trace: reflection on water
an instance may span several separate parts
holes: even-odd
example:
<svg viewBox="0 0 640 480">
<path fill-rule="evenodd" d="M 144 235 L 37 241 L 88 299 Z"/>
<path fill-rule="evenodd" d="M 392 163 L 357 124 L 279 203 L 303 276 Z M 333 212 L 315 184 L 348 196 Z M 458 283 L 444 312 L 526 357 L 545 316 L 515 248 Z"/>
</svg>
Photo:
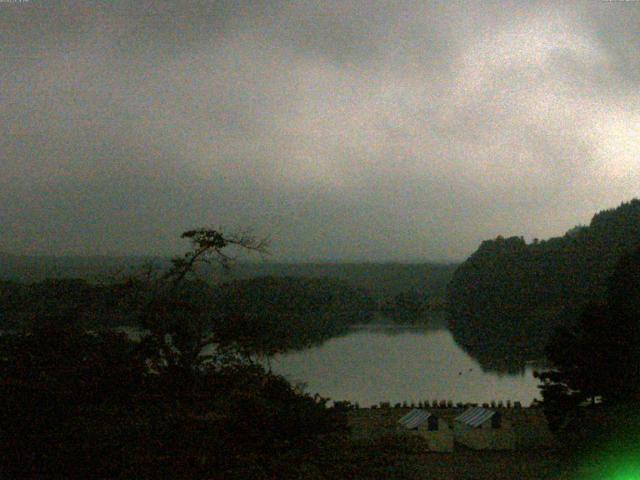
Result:
<svg viewBox="0 0 640 480">
<path fill-rule="evenodd" d="M 318 346 L 303 351 L 277 356 L 271 362 L 273 370 L 285 376 L 294 383 L 305 383 L 307 391 L 336 400 L 348 400 L 365 406 L 385 401 L 394 403 L 403 401 L 448 400 L 463 402 L 519 401 L 526 405 L 539 396 L 532 366 L 525 367 L 518 375 L 486 371 L 457 345 L 441 319 L 436 319 L 428 324 L 407 326 L 381 323 L 357 326 L 346 335 L 331 339 Z"/>
<path fill-rule="evenodd" d="M 445 315 L 431 314 L 427 318 L 408 325 L 396 323 L 378 315 L 372 323 L 357 325 L 335 337 L 322 341 L 308 349 L 277 356 L 269 362 L 274 372 L 282 374 L 295 384 L 302 383 L 306 385 L 306 391 L 336 400 L 348 400 L 366 406 L 384 401 L 397 402 L 409 402 L 451 400 L 455 403 L 462 402 L 520 401 L 524 406 L 539 397 L 538 382 L 532 375 L 537 364 L 510 363 L 507 358 L 498 369 L 486 370 L 456 343 L 446 324 Z M 131 338 L 138 338 L 145 333 L 137 328 L 121 327 Z"/>
</svg>

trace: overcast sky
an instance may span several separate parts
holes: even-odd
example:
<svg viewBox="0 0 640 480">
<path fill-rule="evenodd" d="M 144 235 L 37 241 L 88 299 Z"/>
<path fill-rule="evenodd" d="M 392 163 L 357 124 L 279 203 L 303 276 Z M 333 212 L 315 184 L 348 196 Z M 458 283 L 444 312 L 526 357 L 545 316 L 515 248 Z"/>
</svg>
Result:
<svg viewBox="0 0 640 480">
<path fill-rule="evenodd" d="M 317 1 L 121 1 L 95 2 L 0 0 L 0 250 L 16 253 L 83 254 L 174 253 L 182 249 L 179 232 L 197 226 L 220 226 L 230 230 L 249 227 L 272 237 L 274 260 L 460 260 L 472 253 L 483 239 L 512 235 L 543 238 L 559 235 L 576 224 L 587 223 L 595 212 L 640 195 L 640 1 L 532 2 Z"/>
</svg>

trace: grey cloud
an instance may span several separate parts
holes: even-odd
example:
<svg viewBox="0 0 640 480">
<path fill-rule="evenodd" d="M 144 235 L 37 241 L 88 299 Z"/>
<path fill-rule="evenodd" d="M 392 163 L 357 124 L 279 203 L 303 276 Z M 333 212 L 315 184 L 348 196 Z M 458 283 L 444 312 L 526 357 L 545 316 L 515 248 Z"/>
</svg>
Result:
<svg viewBox="0 0 640 480">
<path fill-rule="evenodd" d="M 276 258 L 315 259 L 461 259 L 483 239 L 501 234 L 543 238 L 587 221 L 592 213 L 638 194 L 633 180 L 640 180 L 639 149 L 632 132 L 639 119 L 640 7 L 607 2 L 600 4 L 453 2 L 274 2 L 270 1 L 166 2 L 32 2 L 0 5 L 0 58 L 7 67 L 0 72 L 0 250 L 94 253 L 168 253 L 180 247 L 179 230 L 202 224 L 239 228 L 249 226 L 273 236 Z"/>
</svg>

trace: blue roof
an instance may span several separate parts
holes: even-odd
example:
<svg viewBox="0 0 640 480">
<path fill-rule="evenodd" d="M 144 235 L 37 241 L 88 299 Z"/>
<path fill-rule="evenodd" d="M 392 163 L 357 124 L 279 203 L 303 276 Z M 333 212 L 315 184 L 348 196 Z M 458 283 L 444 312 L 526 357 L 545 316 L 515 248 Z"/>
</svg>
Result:
<svg viewBox="0 0 640 480">
<path fill-rule="evenodd" d="M 431 415 L 430 413 L 424 410 L 418 409 L 413 409 L 413 410 L 401 418 L 399 419 L 399 423 L 403 426 L 408 429 L 412 429 L 416 428 L 426 422 Z"/>
<path fill-rule="evenodd" d="M 474 407 L 468 409 L 463 413 L 459 416 L 454 420 L 460 422 L 475 428 L 479 426 L 492 417 L 495 413 L 495 411 L 490 410 L 480 407 Z"/>
</svg>

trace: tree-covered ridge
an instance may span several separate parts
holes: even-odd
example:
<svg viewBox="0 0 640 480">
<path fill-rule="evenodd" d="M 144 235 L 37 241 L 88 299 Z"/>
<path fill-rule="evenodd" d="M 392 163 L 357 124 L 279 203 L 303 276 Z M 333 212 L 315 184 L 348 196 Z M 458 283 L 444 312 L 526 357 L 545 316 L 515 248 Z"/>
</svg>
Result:
<svg viewBox="0 0 640 480">
<path fill-rule="evenodd" d="M 249 346 L 253 353 L 269 355 L 292 349 L 304 348 L 345 332 L 354 324 L 369 321 L 377 305 L 365 290 L 353 287 L 342 281 L 324 278 L 262 277 L 231 282 L 221 286 L 216 300 L 220 321 L 216 329 L 226 342 L 235 342 L 245 347 Z"/>
<path fill-rule="evenodd" d="M 376 263 L 372 262 L 352 263 L 282 263 L 267 261 L 254 262 L 238 261 L 230 271 L 225 271 L 217 264 L 198 266 L 201 277 L 217 282 L 229 282 L 233 280 L 245 280 L 262 277 L 322 278 L 340 280 L 354 287 L 365 289 L 380 304 L 395 304 L 398 296 L 413 295 L 423 303 L 443 303 L 447 286 L 457 265 L 438 263 Z M 134 273 L 150 265 L 159 270 L 166 270 L 170 265 L 170 259 L 150 256 L 127 257 L 29 256 L 12 255 L 0 253 L 0 281 L 4 280 L 25 283 L 36 283 L 53 279 L 82 279 L 92 282 L 108 282 L 115 276 Z"/>
<path fill-rule="evenodd" d="M 259 313 L 267 310 L 275 312 L 304 314 L 311 311 L 326 310 L 351 312 L 358 311 L 370 311 L 375 309 L 375 304 L 368 293 L 363 289 L 353 287 L 343 281 L 325 278 L 267 277 L 263 277 L 230 282 L 222 285 L 220 289 L 221 295 L 220 300 L 223 307 L 229 309 L 238 309 L 248 313 Z"/>
<path fill-rule="evenodd" d="M 179 300 L 211 313 L 204 326 L 227 342 L 240 346 L 249 354 L 269 355 L 294 349 L 300 349 L 344 333 L 354 324 L 369 321 L 377 305 L 366 290 L 354 287 L 341 280 L 327 278 L 259 277 L 213 285 L 200 279 L 189 279 L 182 281 L 176 294 Z M 86 328 L 129 326 L 144 328 L 132 307 L 141 301 L 130 296 L 134 290 L 139 298 L 152 289 L 152 283 L 143 277 L 125 280 L 106 284 L 96 284 L 80 279 L 53 279 L 31 284 L 0 282 L 0 328 L 9 329 L 28 327 L 35 320 L 54 311 L 72 315 Z"/>
<path fill-rule="evenodd" d="M 614 209 L 602 211 L 594 216 L 589 226 L 582 226 L 569 230 L 564 236 L 527 244 L 522 237 L 498 238 L 486 241 L 457 269 L 448 287 L 447 297 L 451 328 L 456 339 L 460 343 L 486 366 L 494 366 L 498 358 L 523 359 L 541 357 L 550 335 L 556 326 L 568 322 L 587 300 L 603 300 L 607 282 L 619 258 L 640 246 L 640 200 L 635 199 Z"/>
<path fill-rule="evenodd" d="M 340 280 L 354 287 L 366 289 L 376 301 L 383 302 L 389 301 L 398 295 L 408 292 L 416 293 L 428 300 L 444 300 L 446 293 L 446 287 L 456 268 L 457 264 L 420 263 L 278 263 L 265 262 L 261 263 L 239 263 L 234 269 L 232 273 L 234 279 L 247 279 L 259 277 L 287 277 L 322 278 Z"/>
</svg>

